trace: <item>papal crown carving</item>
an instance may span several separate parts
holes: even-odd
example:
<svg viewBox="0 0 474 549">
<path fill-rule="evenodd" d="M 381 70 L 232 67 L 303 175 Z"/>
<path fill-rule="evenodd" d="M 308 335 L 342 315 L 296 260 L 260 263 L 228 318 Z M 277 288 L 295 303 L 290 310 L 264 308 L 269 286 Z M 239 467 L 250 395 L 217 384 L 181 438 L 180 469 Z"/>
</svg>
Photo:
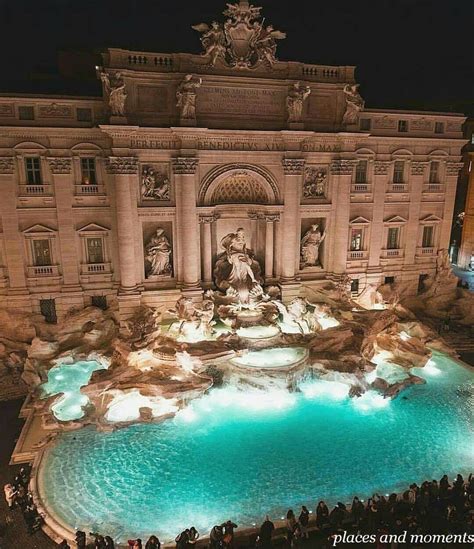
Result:
<svg viewBox="0 0 474 549">
<path fill-rule="evenodd" d="M 201 40 L 204 50 L 203 54 L 209 58 L 209 65 L 213 66 L 219 61 L 228 66 L 239 68 L 253 68 L 260 64 L 271 66 L 276 62 L 276 54 L 277 40 L 284 39 L 286 34 L 275 29 L 270 25 L 265 26 L 260 14 L 262 8 L 251 5 L 246 0 L 235 4 L 227 4 L 227 9 L 222 13 L 228 18 L 223 24 L 215 21 L 210 24 L 202 23 L 191 27 L 201 33 Z"/>
</svg>

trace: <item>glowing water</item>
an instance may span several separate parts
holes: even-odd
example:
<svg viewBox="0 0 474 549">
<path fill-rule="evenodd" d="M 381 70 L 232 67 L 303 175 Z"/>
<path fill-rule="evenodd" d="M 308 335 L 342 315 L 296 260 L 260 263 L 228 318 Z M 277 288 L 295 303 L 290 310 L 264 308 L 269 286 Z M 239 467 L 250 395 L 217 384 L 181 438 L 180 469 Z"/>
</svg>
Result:
<svg viewBox="0 0 474 549">
<path fill-rule="evenodd" d="M 231 362 L 237 365 L 242 366 L 258 368 L 279 368 L 288 367 L 302 360 L 306 357 L 307 353 L 306 349 L 302 347 L 294 347 L 280 348 L 276 347 L 257 351 L 251 351 L 246 353 L 241 356 L 231 359 Z"/>
<path fill-rule="evenodd" d="M 94 360 L 90 361 L 79 361 L 72 364 L 60 364 L 52 368 L 48 373 L 48 381 L 39 387 L 45 397 L 62 393 L 62 396 L 57 399 L 51 408 L 53 413 L 56 418 L 62 421 L 67 421 L 79 419 L 84 416 L 84 412 L 83 407 L 87 405 L 89 401 L 88 397 L 80 392 L 80 388 L 88 384 L 94 371 L 107 368 L 107 365 Z"/>
<path fill-rule="evenodd" d="M 282 516 L 288 508 L 306 504 L 313 507 L 320 498 L 330 503 L 350 500 L 354 494 L 366 497 L 374 492 L 384 493 L 405 488 L 409 482 L 441 477 L 445 473 L 468 473 L 474 466 L 474 441 L 470 428 L 474 406 L 474 374 L 449 358 L 435 355 L 434 361 L 441 374 L 433 376 L 421 368 L 415 372 L 427 379 L 427 385 L 417 385 L 392 402 L 373 392 L 367 393 L 359 399 L 348 399 L 346 384 L 338 382 L 303 382 L 299 393 L 290 393 L 280 390 L 264 393 L 254 390 L 240 391 L 234 387 L 213 390 L 207 396 L 195 401 L 175 418 L 160 424 L 141 424 L 106 434 L 87 428 L 62 435 L 46 455 L 40 474 L 40 492 L 46 504 L 58 518 L 73 528 L 78 526 L 87 531 L 99 530 L 124 539 L 157 533 L 161 539 L 169 540 L 192 523 L 205 534 L 212 525 L 231 518 L 242 526 L 259 523 L 267 512 L 274 518 Z"/>
<path fill-rule="evenodd" d="M 111 422 L 130 422 L 139 419 L 140 415 L 140 408 L 145 407 L 150 408 L 153 416 L 158 417 L 170 413 L 176 412 L 178 409 L 175 399 L 170 400 L 159 397 L 150 397 L 142 395 L 137 389 L 126 393 L 118 391 L 109 405 L 105 418 Z"/>
</svg>

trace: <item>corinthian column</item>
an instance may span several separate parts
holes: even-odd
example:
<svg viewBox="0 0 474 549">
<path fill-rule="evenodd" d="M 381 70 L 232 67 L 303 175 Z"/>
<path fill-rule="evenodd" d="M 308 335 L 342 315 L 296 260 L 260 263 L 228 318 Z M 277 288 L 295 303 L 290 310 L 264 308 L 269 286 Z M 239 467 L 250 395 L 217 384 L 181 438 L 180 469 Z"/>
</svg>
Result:
<svg viewBox="0 0 474 549">
<path fill-rule="evenodd" d="M 280 220 L 280 214 L 265 214 L 266 225 L 265 244 L 265 279 L 266 281 L 273 278 L 274 249 L 274 223 Z"/>
<path fill-rule="evenodd" d="M 117 233 L 119 257 L 120 269 L 120 294 L 132 294 L 137 292 L 136 270 L 135 244 L 134 240 L 135 228 L 134 218 L 132 204 L 132 189 L 135 182 L 138 169 L 137 157 L 109 157 L 106 165 L 108 174 L 114 174 L 115 188 L 115 195 L 117 222 Z"/>
<path fill-rule="evenodd" d="M 198 159 L 193 157 L 178 157 L 173 160 L 173 169 L 175 182 L 176 196 L 176 211 L 180 256 L 181 254 L 181 272 L 179 277 L 183 284 L 183 289 L 193 289 L 198 287 L 200 277 L 199 238 L 198 224 L 196 204 L 196 175 L 198 164 Z"/>
</svg>

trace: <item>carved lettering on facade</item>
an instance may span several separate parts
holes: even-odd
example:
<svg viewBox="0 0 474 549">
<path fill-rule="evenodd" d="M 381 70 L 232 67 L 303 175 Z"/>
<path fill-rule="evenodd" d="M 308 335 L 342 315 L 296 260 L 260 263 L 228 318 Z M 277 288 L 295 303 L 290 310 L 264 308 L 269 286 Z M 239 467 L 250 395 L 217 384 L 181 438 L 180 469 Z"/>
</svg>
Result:
<svg viewBox="0 0 474 549">
<path fill-rule="evenodd" d="M 181 147 L 180 141 L 175 139 L 166 139 L 132 138 L 130 144 L 131 147 L 137 149 L 177 149 Z"/>
<path fill-rule="evenodd" d="M 109 174 L 136 174 L 138 170 L 138 162 L 136 157 L 109 157 L 106 162 L 106 169 Z"/>
<path fill-rule="evenodd" d="M 48 161 L 50 169 L 53 174 L 69 174 L 71 171 L 71 167 L 72 163 L 71 158 L 63 157 L 48 157 Z"/>
<path fill-rule="evenodd" d="M 341 152 L 343 147 L 339 144 L 320 143 L 316 142 L 303 142 L 301 145 L 301 150 L 304 152 Z"/>
<path fill-rule="evenodd" d="M 286 93 L 284 90 L 261 89 L 251 88 L 238 88 L 201 86 L 197 108 L 198 114 L 212 114 L 217 113 L 265 116 L 282 116 L 284 111 L 284 100 Z"/>
<path fill-rule="evenodd" d="M 3 174 L 9 174 L 13 173 L 14 169 L 14 158 L 12 157 L 0 157 L 0 173 Z"/>
</svg>

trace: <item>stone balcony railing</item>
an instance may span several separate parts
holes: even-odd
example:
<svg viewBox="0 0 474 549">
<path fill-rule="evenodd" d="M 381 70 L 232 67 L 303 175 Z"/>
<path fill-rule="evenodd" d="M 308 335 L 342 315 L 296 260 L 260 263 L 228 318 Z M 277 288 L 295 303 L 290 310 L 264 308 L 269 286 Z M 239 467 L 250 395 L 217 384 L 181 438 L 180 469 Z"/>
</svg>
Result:
<svg viewBox="0 0 474 549">
<path fill-rule="evenodd" d="M 28 266 L 28 278 L 47 277 L 55 277 L 59 276 L 59 267 L 56 265 L 51 265 L 47 266 Z"/>
<path fill-rule="evenodd" d="M 110 261 L 105 263 L 90 263 L 81 265 L 81 274 L 85 275 L 102 274 L 106 274 L 111 272 L 111 265 Z"/>
<path fill-rule="evenodd" d="M 105 186 L 101 184 L 75 184 L 75 196 L 92 196 L 105 195 Z"/>
<path fill-rule="evenodd" d="M 442 184 L 440 183 L 429 183 L 423 185 L 423 192 L 426 193 L 436 193 L 443 192 L 444 188 Z"/>
<path fill-rule="evenodd" d="M 408 184 L 404 183 L 390 183 L 388 187 L 387 192 L 391 193 L 404 192 L 408 192 Z"/>
<path fill-rule="evenodd" d="M 369 184 L 367 183 L 355 183 L 351 185 L 351 192 L 354 193 L 359 193 L 357 192 L 365 193 L 370 192 L 371 189 Z"/>
<path fill-rule="evenodd" d="M 390 259 L 391 258 L 398 258 L 403 257 L 403 249 L 384 249 L 382 250 L 381 251 L 381 257 L 384 258 Z"/>
<path fill-rule="evenodd" d="M 348 254 L 348 260 L 364 260 L 368 258 L 368 251 L 364 250 L 359 250 L 355 251 L 349 251 Z"/>
<path fill-rule="evenodd" d="M 417 247 L 416 251 L 416 255 L 425 257 L 428 256 L 432 256 L 436 254 L 436 248 L 434 247 Z"/>
<path fill-rule="evenodd" d="M 25 184 L 27 185 L 19 185 L 19 195 L 23 197 L 26 196 L 52 196 L 52 186 L 48 184 L 31 185 Z"/>
</svg>

